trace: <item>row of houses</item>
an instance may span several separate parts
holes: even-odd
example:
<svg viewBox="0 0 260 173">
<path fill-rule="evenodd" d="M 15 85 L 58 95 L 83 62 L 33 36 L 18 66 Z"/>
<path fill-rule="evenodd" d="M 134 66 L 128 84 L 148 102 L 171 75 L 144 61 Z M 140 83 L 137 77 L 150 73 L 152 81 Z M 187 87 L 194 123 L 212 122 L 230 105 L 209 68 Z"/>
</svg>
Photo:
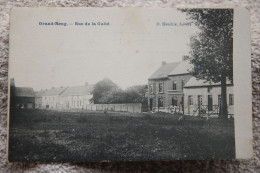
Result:
<svg viewBox="0 0 260 173">
<path fill-rule="evenodd" d="M 182 61 L 171 63 L 162 62 L 161 66 L 148 78 L 148 90 L 146 95 L 148 100 L 148 104 L 149 110 L 155 112 L 159 111 L 166 112 L 178 111 L 184 114 L 193 115 L 197 115 L 204 111 L 205 113 L 218 114 L 220 108 L 221 94 L 221 88 L 220 83 L 210 83 L 202 80 L 198 80 L 193 76 L 191 75 L 189 71 L 192 67 L 188 60 L 188 56 L 183 56 Z M 11 106 L 15 104 L 15 107 L 26 108 L 64 109 L 83 109 L 87 109 L 87 106 L 91 104 L 90 100 L 93 96 L 92 92 L 94 86 L 86 83 L 84 86 L 65 87 L 53 88 L 36 92 L 33 91 L 33 88 L 23 87 L 15 87 L 14 79 L 11 79 L 11 102 Z M 228 114 L 234 114 L 234 108 L 233 83 L 227 80 Z"/>
<path fill-rule="evenodd" d="M 218 114 L 219 112 L 221 97 L 221 88 L 220 83 L 210 83 L 203 80 L 199 80 L 192 76 L 189 71 L 192 67 L 188 60 L 188 56 L 183 56 L 182 61 L 178 62 L 170 63 L 162 62 L 161 66 L 149 77 L 148 82 L 148 106 L 151 111 L 160 111 L 165 112 L 178 111 L 185 114 L 193 115 L 197 115 L 204 111 L 204 113 L 214 114 Z M 228 113 L 232 115 L 234 114 L 234 107 L 233 84 L 227 80 L 227 87 Z"/>
<path fill-rule="evenodd" d="M 93 85 L 89 85 L 88 83 L 85 83 L 85 85 L 81 86 L 65 87 L 53 88 L 47 90 L 35 91 L 34 92 L 33 88 L 27 87 L 16 87 L 15 84 L 14 79 L 11 79 L 10 88 L 11 86 L 11 106 L 18 108 L 36 108 L 55 109 L 59 109 L 86 108 L 86 106 L 90 104 L 90 100 L 93 96 L 92 91 L 93 89 Z"/>
</svg>

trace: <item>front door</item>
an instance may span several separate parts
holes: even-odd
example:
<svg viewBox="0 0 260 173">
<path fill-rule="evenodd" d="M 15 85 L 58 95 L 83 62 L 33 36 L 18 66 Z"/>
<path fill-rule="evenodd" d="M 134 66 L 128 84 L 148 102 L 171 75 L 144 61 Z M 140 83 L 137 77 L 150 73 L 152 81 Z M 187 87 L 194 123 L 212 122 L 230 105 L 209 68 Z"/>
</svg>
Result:
<svg viewBox="0 0 260 173">
<path fill-rule="evenodd" d="M 212 111 L 213 109 L 213 102 L 212 95 L 208 95 L 208 111 Z"/>
<path fill-rule="evenodd" d="M 153 99 L 151 97 L 149 102 L 151 103 L 149 103 L 150 107 L 150 111 L 152 111 L 153 105 Z"/>
<path fill-rule="evenodd" d="M 198 106 L 198 115 L 202 114 L 201 113 L 201 107 L 203 102 L 202 99 L 202 95 L 198 95 L 198 102 L 197 100 Z"/>
<path fill-rule="evenodd" d="M 177 106 L 177 99 L 174 99 L 172 96 L 172 106 Z"/>
<path fill-rule="evenodd" d="M 190 94 L 190 96 L 188 96 L 188 114 L 192 114 L 191 113 L 193 109 L 193 98 Z"/>
</svg>

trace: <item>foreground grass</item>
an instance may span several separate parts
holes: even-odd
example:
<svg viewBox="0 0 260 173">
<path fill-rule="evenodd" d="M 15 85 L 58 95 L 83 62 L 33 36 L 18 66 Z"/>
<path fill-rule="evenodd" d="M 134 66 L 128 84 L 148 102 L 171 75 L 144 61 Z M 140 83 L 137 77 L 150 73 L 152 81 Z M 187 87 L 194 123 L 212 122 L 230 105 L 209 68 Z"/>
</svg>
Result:
<svg viewBox="0 0 260 173">
<path fill-rule="evenodd" d="M 78 162 L 83 161 L 97 161 L 116 160 L 120 161 L 135 160 L 162 160 L 185 159 L 233 158 L 235 156 L 234 135 L 234 124 L 233 120 L 206 119 L 187 116 L 183 116 L 179 121 L 180 115 L 172 115 L 160 113 L 154 114 L 145 113 L 132 116 L 128 113 L 110 113 L 106 114 L 94 112 L 84 113 L 66 112 L 62 112 L 39 110 L 24 110 L 20 111 L 10 111 L 9 159 L 11 161 L 40 161 L 44 162 L 53 161 L 74 161 Z"/>
</svg>

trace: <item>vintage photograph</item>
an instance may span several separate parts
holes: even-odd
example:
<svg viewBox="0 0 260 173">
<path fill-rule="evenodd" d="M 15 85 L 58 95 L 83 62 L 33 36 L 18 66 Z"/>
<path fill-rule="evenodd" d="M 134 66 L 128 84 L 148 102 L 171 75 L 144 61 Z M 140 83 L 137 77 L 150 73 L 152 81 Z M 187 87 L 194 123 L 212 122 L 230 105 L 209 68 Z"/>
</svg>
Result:
<svg viewBox="0 0 260 173">
<path fill-rule="evenodd" d="M 76 10 L 57 8 L 50 9 L 24 8 L 13 8 L 11 15 L 9 78 L 9 126 L 8 161 L 13 162 L 76 162 L 121 161 L 174 160 L 229 159 L 236 157 L 234 117 L 236 117 L 234 109 L 234 88 L 236 84 L 233 79 L 233 47 L 234 9 L 178 9 L 112 8 L 108 9 L 80 8 Z"/>
</svg>

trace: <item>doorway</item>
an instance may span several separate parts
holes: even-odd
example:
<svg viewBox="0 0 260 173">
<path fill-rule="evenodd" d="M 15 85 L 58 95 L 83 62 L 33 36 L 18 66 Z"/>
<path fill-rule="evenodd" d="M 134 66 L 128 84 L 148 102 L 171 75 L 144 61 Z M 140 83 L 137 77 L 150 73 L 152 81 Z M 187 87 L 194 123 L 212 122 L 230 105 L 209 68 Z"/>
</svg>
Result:
<svg viewBox="0 0 260 173">
<path fill-rule="evenodd" d="M 152 111 L 153 105 L 153 99 L 151 97 L 149 101 L 150 111 Z"/>
<path fill-rule="evenodd" d="M 212 95 L 208 95 L 208 111 L 213 111 L 213 102 Z"/>
</svg>

